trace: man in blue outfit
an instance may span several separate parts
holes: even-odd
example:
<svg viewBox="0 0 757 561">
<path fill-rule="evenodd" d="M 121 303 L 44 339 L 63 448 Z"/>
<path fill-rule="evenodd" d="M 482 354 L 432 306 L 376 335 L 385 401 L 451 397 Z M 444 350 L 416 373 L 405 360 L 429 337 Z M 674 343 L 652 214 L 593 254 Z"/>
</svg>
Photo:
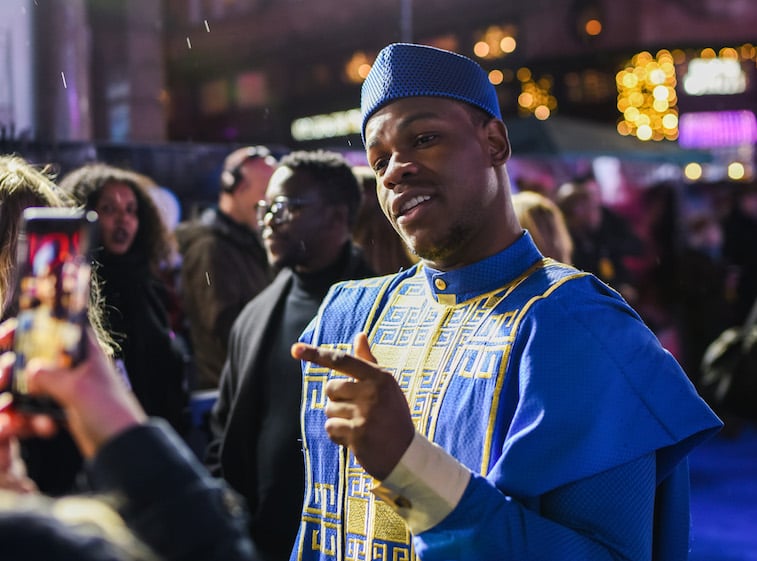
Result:
<svg viewBox="0 0 757 561">
<path fill-rule="evenodd" d="M 591 275 L 543 257 L 514 215 L 506 166 L 510 147 L 495 91 L 476 62 L 451 52 L 418 45 L 396 44 L 383 49 L 362 88 L 363 133 L 368 160 L 378 177 L 378 199 L 387 218 L 422 261 L 412 269 L 389 277 L 347 282 L 334 287 L 292 354 L 303 362 L 303 431 L 307 482 L 303 515 L 292 559 L 554 560 L 651 559 L 678 560 L 687 558 L 689 530 L 689 482 L 686 456 L 692 448 L 717 431 L 722 424 L 699 397 L 677 363 L 618 294 Z"/>
</svg>

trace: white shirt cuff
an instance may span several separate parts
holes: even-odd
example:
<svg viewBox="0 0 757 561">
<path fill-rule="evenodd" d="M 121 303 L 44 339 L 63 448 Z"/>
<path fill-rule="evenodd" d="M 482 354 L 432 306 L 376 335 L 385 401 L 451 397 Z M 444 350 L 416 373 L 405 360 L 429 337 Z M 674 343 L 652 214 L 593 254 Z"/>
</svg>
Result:
<svg viewBox="0 0 757 561">
<path fill-rule="evenodd" d="M 471 472 L 446 451 L 416 432 L 412 442 L 388 477 L 370 491 L 392 507 L 406 522 L 411 532 L 417 534 L 429 529 L 443 520 L 458 504 L 470 480 Z"/>
</svg>

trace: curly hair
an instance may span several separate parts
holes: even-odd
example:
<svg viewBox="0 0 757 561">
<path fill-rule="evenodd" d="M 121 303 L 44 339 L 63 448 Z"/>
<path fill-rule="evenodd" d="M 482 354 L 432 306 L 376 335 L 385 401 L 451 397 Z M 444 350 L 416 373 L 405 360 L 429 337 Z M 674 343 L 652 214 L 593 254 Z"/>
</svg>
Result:
<svg viewBox="0 0 757 561">
<path fill-rule="evenodd" d="M 59 185 L 81 205 L 88 209 L 95 209 L 106 185 L 115 183 L 126 184 L 133 192 L 137 201 L 137 213 L 139 225 L 131 250 L 146 256 L 153 272 L 157 273 L 171 252 L 170 239 L 159 210 L 148 191 L 158 187 L 152 179 L 140 173 L 102 163 L 90 163 L 75 169 L 62 178 Z"/>
</svg>

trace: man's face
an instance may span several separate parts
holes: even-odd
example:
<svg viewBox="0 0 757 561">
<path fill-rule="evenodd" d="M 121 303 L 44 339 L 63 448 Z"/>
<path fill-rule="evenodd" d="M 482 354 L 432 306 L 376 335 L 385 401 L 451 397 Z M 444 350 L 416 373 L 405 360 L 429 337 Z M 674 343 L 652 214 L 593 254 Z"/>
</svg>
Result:
<svg viewBox="0 0 757 561">
<path fill-rule="evenodd" d="M 331 227 L 329 223 L 330 213 L 326 211 L 317 187 L 308 172 L 295 172 L 285 166 L 274 171 L 265 194 L 265 200 L 270 210 L 262 217 L 261 234 L 267 253 L 269 263 L 275 268 L 289 267 L 298 270 L 308 270 L 310 263 L 319 261 L 320 253 L 325 249 L 324 232 Z"/>
<path fill-rule="evenodd" d="M 506 133 L 503 128 L 476 118 L 465 104 L 442 98 L 418 97 L 398 100 L 380 109 L 368 120 L 365 136 L 368 161 L 377 176 L 377 194 L 381 208 L 393 226 L 415 253 L 436 268 L 449 269 L 465 265 L 492 254 L 498 250 L 492 228 L 503 221 L 503 198 L 507 196 L 495 173 L 494 153 L 509 155 Z"/>
</svg>

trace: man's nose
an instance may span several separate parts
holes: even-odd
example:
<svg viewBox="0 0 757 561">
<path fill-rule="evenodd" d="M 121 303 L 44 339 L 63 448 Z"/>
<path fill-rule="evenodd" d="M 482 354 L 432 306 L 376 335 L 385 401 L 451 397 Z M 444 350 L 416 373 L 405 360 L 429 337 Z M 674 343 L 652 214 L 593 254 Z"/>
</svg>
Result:
<svg viewBox="0 0 757 561">
<path fill-rule="evenodd" d="M 385 187 L 389 189 L 393 189 L 404 181 L 408 177 L 414 175 L 417 171 L 417 165 L 410 159 L 400 153 L 393 154 L 388 163 L 384 174 L 382 178 L 382 182 Z"/>
</svg>

